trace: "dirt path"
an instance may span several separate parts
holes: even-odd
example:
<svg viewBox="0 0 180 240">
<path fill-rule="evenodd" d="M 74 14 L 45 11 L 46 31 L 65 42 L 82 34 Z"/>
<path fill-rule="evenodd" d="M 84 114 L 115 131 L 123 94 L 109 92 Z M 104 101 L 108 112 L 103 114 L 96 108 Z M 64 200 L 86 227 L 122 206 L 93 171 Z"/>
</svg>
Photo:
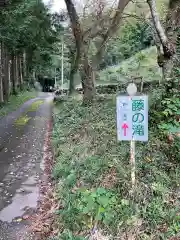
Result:
<svg viewBox="0 0 180 240">
<path fill-rule="evenodd" d="M 45 97 L 41 97 L 31 100 L 26 103 L 19 109 L 15 112 L 11 113 L 7 117 L 0 120 L 0 240 L 11 240 L 20 239 L 20 235 L 25 231 L 25 228 L 28 223 L 27 216 L 32 213 L 36 209 L 39 196 L 39 189 L 38 185 L 41 173 L 43 170 L 43 147 L 48 124 L 51 120 L 52 112 L 52 104 L 53 97 L 49 95 Z M 23 215 L 26 220 L 22 220 Z"/>
</svg>

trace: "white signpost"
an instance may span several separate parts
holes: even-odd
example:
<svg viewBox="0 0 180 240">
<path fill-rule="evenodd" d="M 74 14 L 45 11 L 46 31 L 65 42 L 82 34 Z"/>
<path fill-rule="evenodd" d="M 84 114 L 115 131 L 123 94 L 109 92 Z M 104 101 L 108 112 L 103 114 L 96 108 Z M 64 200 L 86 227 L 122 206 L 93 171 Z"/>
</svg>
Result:
<svg viewBox="0 0 180 240">
<path fill-rule="evenodd" d="M 127 90 L 129 96 L 118 96 L 117 99 L 117 137 L 119 141 L 130 141 L 131 143 L 131 147 L 130 149 L 131 155 L 130 159 L 131 163 L 131 174 L 132 186 L 134 189 L 135 183 L 135 141 L 144 141 L 142 142 L 148 141 L 148 96 L 144 95 L 136 96 L 135 95 L 137 91 L 137 88 L 135 84 L 132 83 L 128 85 Z"/>
</svg>

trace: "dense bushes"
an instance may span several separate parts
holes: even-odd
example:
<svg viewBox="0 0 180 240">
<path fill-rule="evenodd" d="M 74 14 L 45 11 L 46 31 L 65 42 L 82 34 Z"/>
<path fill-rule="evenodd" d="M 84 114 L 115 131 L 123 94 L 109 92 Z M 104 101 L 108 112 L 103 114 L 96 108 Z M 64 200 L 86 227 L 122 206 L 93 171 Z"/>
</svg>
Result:
<svg viewBox="0 0 180 240">
<path fill-rule="evenodd" d="M 121 61 L 128 58 L 141 50 L 146 48 L 152 45 L 153 43 L 153 39 L 152 32 L 148 23 L 146 22 L 136 22 L 136 24 L 126 23 L 117 36 L 110 41 L 107 46 L 106 55 L 105 53 L 104 58 L 100 66 L 101 70 L 102 69 L 110 65 L 115 65 L 119 63 Z"/>
</svg>

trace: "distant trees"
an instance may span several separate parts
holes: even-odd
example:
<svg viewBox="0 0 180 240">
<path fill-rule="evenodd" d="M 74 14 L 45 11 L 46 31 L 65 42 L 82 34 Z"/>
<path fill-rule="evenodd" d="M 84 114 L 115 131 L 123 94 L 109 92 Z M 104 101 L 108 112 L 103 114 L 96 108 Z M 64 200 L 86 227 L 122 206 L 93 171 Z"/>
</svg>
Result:
<svg viewBox="0 0 180 240">
<path fill-rule="evenodd" d="M 41 66 L 47 65 L 51 60 L 51 54 L 53 51 L 53 44 L 57 41 L 56 32 L 52 27 L 52 19 L 46 7 L 41 0 L 38 1 L 34 0 L 14 0 L 7 3 L 6 7 L 0 7 L 0 44 L 1 42 L 0 51 L 0 103 L 8 101 L 10 93 L 16 94 L 20 90 L 21 90 L 27 81 L 32 82 L 36 72 L 38 72 Z"/>
</svg>

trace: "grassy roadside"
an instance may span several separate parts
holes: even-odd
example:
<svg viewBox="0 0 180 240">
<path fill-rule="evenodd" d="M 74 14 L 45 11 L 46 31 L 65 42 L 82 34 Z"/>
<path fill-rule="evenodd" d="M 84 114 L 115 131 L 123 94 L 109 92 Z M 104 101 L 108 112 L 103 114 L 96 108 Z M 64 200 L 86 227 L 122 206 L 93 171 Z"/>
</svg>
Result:
<svg viewBox="0 0 180 240">
<path fill-rule="evenodd" d="M 180 166 L 178 162 L 179 158 L 174 149 L 160 139 L 157 131 L 157 127 L 150 127 L 149 140 L 148 144 L 138 143 L 136 149 L 137 179 L 137 187 L 135 195 L 133 200 L 129 195 L 130 187 L 129 144 L 124 142 L 117 142 L 116 137 L 115 108 L 115 96 L 110 96 L 98 101 L 91 107 L 83 107 L 78 100 L 72 99 L 57 106 L 54 119 L 54 131 L 53 138 L 56 154 L 56 163 L 54 168 L 53 175 L 57 182 L 57 195 L 60 203 L 61 209 L 57 211 L 57 218 L 59 229 L 59 235 L 56 239 L 60 240 L 111 239 L 149 239 L 176 239 L 172 237 L 180 237 Z"/>
<path fill-rule="evenodd" d="M 37 96 L 37 93 L 34 91 L 22 91 L 24 92 L 19 92 L 18 95 L 14 96 L 16 95 L 11 95 L 8 102 L 1 107 L 0 108 L 0 117 L 6 116 L 9 113 L 16 110 L 17 109 L 24 103 L 29 100 Z"/>
</svg>

